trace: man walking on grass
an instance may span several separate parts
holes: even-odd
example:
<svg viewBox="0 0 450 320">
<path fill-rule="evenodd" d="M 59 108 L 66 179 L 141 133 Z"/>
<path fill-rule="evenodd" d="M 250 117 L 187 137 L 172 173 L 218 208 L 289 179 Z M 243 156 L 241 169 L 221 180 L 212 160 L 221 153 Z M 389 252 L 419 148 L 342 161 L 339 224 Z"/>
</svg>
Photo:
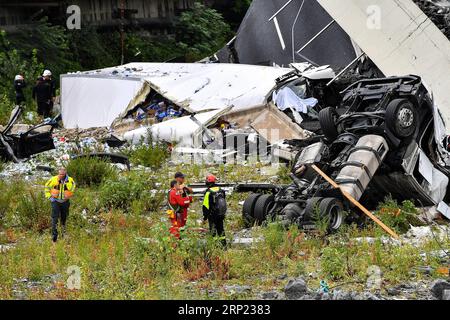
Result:
<svg viewBox="0 0 450 320">
<path fill-rule="evenodd" d="M 66 225 L 66 221 L 69 214 L 70 200 L 73 196 L 76 185 L 73 178 L 69 177 L 65 168 L 60 168 L 57 176 L 52 177 L 45 185 L 45 197 L 51 201 L 52 213 L 51 215 L 52 219 L 52 241 L 55 243 L 58 237 L 58 222 L 61 221 L 62 231 L 62 237 L 64 236 Z"/>
</svg>

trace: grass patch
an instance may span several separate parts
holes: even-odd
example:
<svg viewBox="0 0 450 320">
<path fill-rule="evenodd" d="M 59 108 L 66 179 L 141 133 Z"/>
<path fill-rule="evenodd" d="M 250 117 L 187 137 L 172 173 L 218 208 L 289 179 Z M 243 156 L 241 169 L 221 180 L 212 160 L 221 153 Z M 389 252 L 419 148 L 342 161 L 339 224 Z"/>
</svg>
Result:
<svg viewBox="0 0 450 320">
<path fill-rule="evenodd" d="M 382 272 L 383 286 L 392 286 L 429 277 L 429 281 L 438 275 L 425 275 L 415 272 L 420 266 L 440 267 L 441 261 L 431 256 L 423 259 L 420 254 L 439 250 L 440 246 L 432 239 L 424 244 L 415 247 L 410 245 L 397 246 L 381 241 L 379 229 L 372 224 L 361 230 L 355 226 L 345 226 L 337 232 L 326 237 L 319 233 L 304 233 L 295 226 L 285 229 L 276 221 L 268 222 L 266 227 L 256 227 L 247 233 L 256 240 L 251 246 L 233 246 L 224 249 L 215 239 L 194 230 L 201 225 L 197 220 L 202 218 L 200 201 L 195 201 L 189 209 L 188 228 L 181 241 L 174 240 L 169 233 L 169 225 L 165 211 L 166 191 L 173 171 L 182 170 L 191 182 L 199 182 L 206 172 L 221 173 L 222 182 L 268 179 L 245 166 L 215 166 L 211 167 L 185 166 L 173 168 L 164 163 L 160 169 L 147 173 L 141 171 L 121 172 L 114 177 L 104 180 L 97 186 L 82 186 L 76 191 L 68 221 L 68 237 L 53 246 L 48 229 L 50 206 L 43 197 L 41 181 L 35 186 L 22 180 L 0 181 L 0 212 L 3 216 L 0 226 L 0 243 L 13 243 L 15 248 L 0 254 L 0 299 L 15 299 L 20 290 L 28 299 L 186 299 L 247 299 L 258 298 L 260 292 L 281 290 L 287 283 L 287 277 L 304 277 L 312 290 L 319 289 L 321 280 L 325 280 L 331 287 L 338 285 L 345 290 L 364 290 L 371 266 L 378 266 Z M 241 203 L 245 198 L 245 194 L 234 194 L 226 198 L 229 203 L 225 229 L 229 243 L 235 232 L 242 232 Z M 81 269 L 81 290 L 66 289 L 67 270 L 72 265 Z M 31 290 L 17 280 L 23 278 L 38 282 Z M 248 291 L 237 293 L 226 288 L 242 285 L 251 287 Z M 410 202 L 397 205 L 404 212 L 413 214 Z M 447 238 L 440 245 L 447 248 L 450 244 Z M 373 240 L 359 242 L 354 238 L 369 238 Z"/>
</svg>

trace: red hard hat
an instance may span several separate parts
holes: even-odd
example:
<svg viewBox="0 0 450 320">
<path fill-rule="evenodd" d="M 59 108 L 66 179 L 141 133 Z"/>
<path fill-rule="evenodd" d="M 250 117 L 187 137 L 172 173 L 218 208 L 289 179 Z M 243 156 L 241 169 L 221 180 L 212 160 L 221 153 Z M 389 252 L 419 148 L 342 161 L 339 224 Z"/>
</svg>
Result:
<svg viewBox="0 0 450 320">
<path fill-rule="evenodd" d="M 214 175 L 210 174 L 208 174 L 206 178 L 206 182 L 211 183 L 215 183 L 217 179 Z"/>
</svg>

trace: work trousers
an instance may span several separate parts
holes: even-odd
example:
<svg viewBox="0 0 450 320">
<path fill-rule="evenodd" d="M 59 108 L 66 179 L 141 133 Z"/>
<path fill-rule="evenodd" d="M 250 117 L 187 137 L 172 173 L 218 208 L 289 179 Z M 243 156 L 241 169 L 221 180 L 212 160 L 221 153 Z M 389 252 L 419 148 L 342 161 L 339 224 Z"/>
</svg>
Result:
<svg viewBox="0 0 450 320">
<path fill-rule="evenodd" d="M 226 244 L 224 226 L 224 217 L 220 217 L 213 214 L 208 215 L 208 221 L 210 232 L 213 236 L 224 237 L 221 241 L 225 246 Z"/>
<path fill-rule="evenodd" d="M 37 104 L 38 106 L 37 113 L 45 118 L 49 118 L 51 114 L 52 104 L 52 102 L 39 102 L 38 100 Z"/>
<path fill-rule="evenodd" d="M 55 201 L 51 203 L 52 207 L 52 239 L 55 243 L 56 242 L 58 237 L 58 225 L 59 219 L 61 222 L 62 230 L 62 234 L 64 235 L 67 217 L 68 217 L 69 213 L 70 202 L 68 201 L 60 203 Z"/>
</svg>

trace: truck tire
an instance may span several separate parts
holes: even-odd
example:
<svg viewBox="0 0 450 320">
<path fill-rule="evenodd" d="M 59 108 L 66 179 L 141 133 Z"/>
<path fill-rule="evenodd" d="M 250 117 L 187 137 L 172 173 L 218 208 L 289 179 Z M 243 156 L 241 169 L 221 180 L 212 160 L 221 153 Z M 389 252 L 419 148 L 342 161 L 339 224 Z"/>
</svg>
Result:
<svg viewBox="0 0 450 320">
<path fill-rule="evenodd" d="M 334 107 L 328 107 L 324 109 L 322 109 L 319 113 L 319 122 L 323 133 L 327 139 L 327 140 L 332 141 L 336 139 L 339 133 L 336 124 L 337 118 L 338 120 L 338 115 Z"/>
<path fill-rule="evenodd" d="M 343 205 L 341 201 L 335 198 L 325 198 L 319 203 L 320 214 L 322 218 L 328 218 L 328 231 L 331 232 L 338 230 L 342 225 L 344 223 L 345 217 L 343 210 Z"/>
<path fill-rule="evenodd" d="M 272 195 L 265 194 L 260 196 L 257 200 L 255 204 L 254 213 L 255 223 L 256 221 L 257 225 L 261 225 L 264 221 L 266 221 L 269 211 L 273 205 L 274 203 L 274 196 Z"/>
<path fill-rule="evenodd" d="M 324 199 L 321 197 L 311 197 L 307 202 L 305 210 L 305 214 L 309 219 L 310 220 L 314 219 L 315 216 L 316 218 L 316 210 L 320 210 L 319 207 L 320 202 Z"/>
<path fill-rule="evenodd" d="M 292 224 L 297 222 L 297 220 L 301 217 L 302 213 L 302 209 L 298 204 L 294 203 L 290 203 L 284 207 L 282 211 L 283 219 L 283 220 L 287 221 Z"/>
<path fill-rule="evenodd" d="M 386 127 L 392 131 L 397 138 L 407 138 L 413 135 L 418 125 L 418 114 L 416 109 L 413 103 L 407 99 L 396 99 L 391 101 L 388 105 L 386 109 L 385 118 Z"/>
<path fill-rule="evenodd" d="M 249 228 L 253 226 L 255 221 L 254 214 L 255 205 L 257 200 L 260 196 L 260 194 L 252 193 L 254 194 L 250 194 L 244 202 L 242 211 L 242 215 L 245 227 Z"/>
</svg>

